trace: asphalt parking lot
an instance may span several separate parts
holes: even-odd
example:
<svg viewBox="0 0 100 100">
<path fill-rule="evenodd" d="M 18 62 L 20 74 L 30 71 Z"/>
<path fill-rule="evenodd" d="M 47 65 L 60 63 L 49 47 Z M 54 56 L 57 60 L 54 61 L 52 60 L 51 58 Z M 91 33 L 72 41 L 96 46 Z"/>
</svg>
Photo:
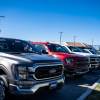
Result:
<svg viewBox="0 0 100 100">
<path fill-rule="evenodd" d="M 81 78 L 77 79 L 72 78 L 67 80 L 65 83 L 65 84 L 62 90 L 58 92 L 55 93 L 55 92 L 50 93 L 46 92 L 38 93 L 32 96 L 19 96 L 15 97 L 13 96 L 14 97 L 9 97 L 5 100 L 29 100 L 27 99 L 32 100 L 42 100 L 40 99 L 45 100 L 76 100 L 81 94 L 85 92 L 88 86 L 92 86 L 94 83 L 95 82 L 100 78 L 100 70 L 96 70 L 96 71 L 89 73 L 85 75 Z"/>
</svg>

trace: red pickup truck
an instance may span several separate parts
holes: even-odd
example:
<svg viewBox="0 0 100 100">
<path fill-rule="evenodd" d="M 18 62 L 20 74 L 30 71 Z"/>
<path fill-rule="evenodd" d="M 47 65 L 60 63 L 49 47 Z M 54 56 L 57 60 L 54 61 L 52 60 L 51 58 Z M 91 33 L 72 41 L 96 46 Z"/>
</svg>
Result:
<svg viewBox="0 0 100 100">
<path fill-rule="evenodd" d="M 67 49 L 62 46 L 58 44 L 46 42 L 32 42 L 32 44 L 37 50 L 39 52 L 42 54 L 48 54 L 58 58 L 63 62 L 65 71 L 65 75 L 68 76 L 72 75 L 79 76 L 80 76 L 88 72 L 89 70 L 89 61 L 87 57 L 82 56 L 70 53 L 69 53 Z"/>
</svg>

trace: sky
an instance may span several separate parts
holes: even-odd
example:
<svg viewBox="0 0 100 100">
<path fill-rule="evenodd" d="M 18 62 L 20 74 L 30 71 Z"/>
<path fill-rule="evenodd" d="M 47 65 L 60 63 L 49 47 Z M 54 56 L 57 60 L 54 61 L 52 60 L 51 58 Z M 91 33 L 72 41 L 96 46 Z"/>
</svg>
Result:
<svg viewBox="0 0 100 100">
<path fill-rule="evenodd" d="M 78 42 L 83 42 L 87 43 L 92 44 L 92 41 L 94 41 L 93 44 L 95 45 L 100 44 L 100 0 L 0 0 L 0 16 L 5 16 L 4 18 L 0 18 L 0 29 L 2 30 L 0 34 L 0 37 L 5 37 L 16 38 L 34 41 L 54 41 L 59 42 L 60 34 L 59 32 L 63 32 L 62 36 L 62 40 L 63 42 L 70 41 L 68 42 L 72 41 L 73 43 L 73 38 L 75 35 L 77 43 Z"/>
</svg>

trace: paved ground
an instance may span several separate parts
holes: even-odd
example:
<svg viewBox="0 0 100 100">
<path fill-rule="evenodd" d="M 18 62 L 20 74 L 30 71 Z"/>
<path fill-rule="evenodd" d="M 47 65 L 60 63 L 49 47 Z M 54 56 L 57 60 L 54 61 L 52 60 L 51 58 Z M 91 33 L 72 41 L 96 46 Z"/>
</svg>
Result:
<svg viewBox="0 0 100 100">
<path fill-rule="evenodd" d="M 40 94 L 41 93 L 37 94 L 35 94 L 34 96 L 30 96 L 24 97 L 26 96 L 16 97 L 11 97 L 13 98 L 9 97 L 9 98 L 5 100 L 29 100 L 27 99 L 32 100 L 76 100 L 80 95 L 86 91 L 87 87 L 88 86 L 89 86 L 93 85 L 95 81 L 97 81 L 100 77 L 100 70 L 99 70 L 89 73 L 83 77 L 79 79 L 75 79 L 71 78 L 73 79 L 68 79 L 68 80 L 65 84 L 62 90 L 56 93 L 49 93 L 43 92 Z"/>
</svg>

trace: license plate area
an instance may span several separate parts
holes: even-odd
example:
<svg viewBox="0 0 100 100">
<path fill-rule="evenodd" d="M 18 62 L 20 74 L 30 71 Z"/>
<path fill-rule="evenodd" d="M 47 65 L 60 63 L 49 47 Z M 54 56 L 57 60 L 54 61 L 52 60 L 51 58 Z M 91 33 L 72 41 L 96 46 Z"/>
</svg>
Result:
<svg viewBox="0 0 100 100">
<path fill-rule="evenodd" d="M 55 81 L 51 82 L 50 81 L 49 87 L 50 89 L 54 89 L 57 88 L 57 82 Z"/>
</svg>

